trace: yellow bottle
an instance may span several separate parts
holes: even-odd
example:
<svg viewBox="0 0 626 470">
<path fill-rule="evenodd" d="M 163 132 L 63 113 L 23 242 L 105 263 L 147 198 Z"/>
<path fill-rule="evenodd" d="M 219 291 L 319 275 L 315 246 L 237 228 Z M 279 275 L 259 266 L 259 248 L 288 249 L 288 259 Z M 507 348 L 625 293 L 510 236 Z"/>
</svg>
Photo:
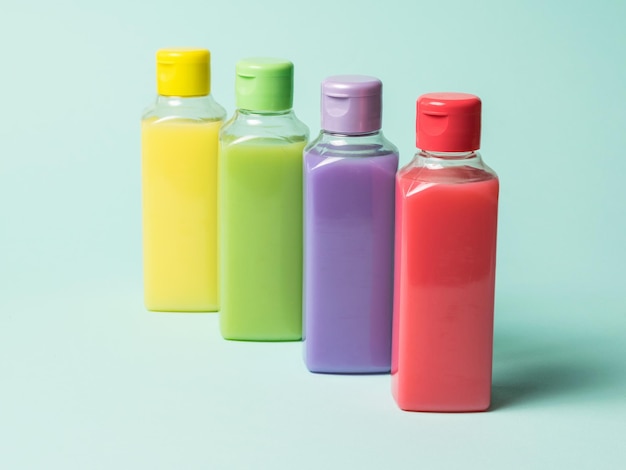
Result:
<svg viewBox="0 0 626 470">
<path fill-rule="evenodd" d="M 144 114 L 142 120 L 142 188 L 143 216 L 144 294 L 146 309 L 156 311 L 215 311 L 219 310 L 218 287 L 217 205 L 217 167 L 218 133 L 227 113 L 210 95 L 210 52 L 203 49 L 168 49 L 157 51 L 157 81 L 158 95 L 155 103 Z"/>
</svg>

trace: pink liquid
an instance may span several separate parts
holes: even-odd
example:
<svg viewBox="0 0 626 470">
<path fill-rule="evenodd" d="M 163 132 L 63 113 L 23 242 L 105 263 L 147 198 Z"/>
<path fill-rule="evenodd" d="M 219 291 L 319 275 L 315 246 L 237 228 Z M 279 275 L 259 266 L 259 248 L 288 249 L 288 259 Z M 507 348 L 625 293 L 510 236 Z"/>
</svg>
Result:
<svg viewBox="0 0 626 470">
<path fill-rule="evenodd" d="M 497 213 L 499 184 L 497 177 L 483 170 L 465 167 L 434 170 L 411 168 L 398 172 L 396 188 L 396 231 L 394 313 L 392 351 L 392 388 L 395 399 L 402 409 L 417 411 L 481 411 L 489 408 L 491 384 Z"/>
</svg>

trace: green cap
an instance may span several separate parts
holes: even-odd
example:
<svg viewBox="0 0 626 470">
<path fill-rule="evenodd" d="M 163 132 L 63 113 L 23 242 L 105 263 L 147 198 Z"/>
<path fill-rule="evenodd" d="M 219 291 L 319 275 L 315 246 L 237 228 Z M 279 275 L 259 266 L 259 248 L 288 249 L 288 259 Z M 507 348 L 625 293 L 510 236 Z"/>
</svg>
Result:
<svg viewBox="0 0 626 470">
<path fill-rule="evenodd" d="M 250 58 L 240 60 L 236 66 L 236 108 L 254 111 L 280 111 L 292 109 L 293 100 L 293 63 L 287 60 L 272 58 Z"/>
</svg>

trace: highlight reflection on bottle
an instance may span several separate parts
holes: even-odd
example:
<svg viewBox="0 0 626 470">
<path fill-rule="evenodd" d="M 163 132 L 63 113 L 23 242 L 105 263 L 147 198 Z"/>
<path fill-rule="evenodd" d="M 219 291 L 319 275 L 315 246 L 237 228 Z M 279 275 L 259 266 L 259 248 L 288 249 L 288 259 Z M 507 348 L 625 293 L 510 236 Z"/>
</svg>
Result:
<svg viewBox="0 0 626 470">
<path fill-rule="evenodd" d="M 293 64 L 287 60 L 268 58 L 253 58 L 239 61 L 236 67 L 237 110 L 234 115 L 224 126 L 220 134 L 220 204 L 222 263 L 222 307 L 220 315 L 220 327 L 223 338 L 235 340 L 275 341 L 300 340 L 302 335 L 302 151 L 308 140 L 308 129 L 295 115 L 292 109 L 293 93 Z"/>
<path fill-rule="evenodd" d="M 322 130 L 318 138 L 308 146 L 304 153 L 305 195 L 305 236 L 304 279 L 305 362 L 310 371 L 332 373 L 384 373 L 390 371 L 393 280 L 393 247 L 395 176 L 398 164 L 398 150 L 382 135 L 382 82 L 374 77 L 350 75 L 329 77 L 322 84 Z"/>
<path fill-rule="evenodd" d="M 159 311 L 218 311 L 217 208 L 217 167 L 218 133 L 226 112 L 210 95 L 210 53 L 204 49 L 168 49 L 157 51 L 157 75 L 158 95 L 156 101 L 142 118 L 142 173 L 144 296 L 147 309 Z"/>
<path fill-rule="evenodd" d="M 392 361 L 392 385 L 394 398 L 402 409 L 417 411 L 484 411 L 490 406 L 497 219 L 499 183 L 497 176 L 483 161 L 479 153 L 481 118 L 481 103 L 477 96 L 458 93 L 433 93 L 419 97 L 417 105 L 417 147 L 421 149 L 410 163 L 398 172 L 396 188 L 395 286 Z"/>
</svg>

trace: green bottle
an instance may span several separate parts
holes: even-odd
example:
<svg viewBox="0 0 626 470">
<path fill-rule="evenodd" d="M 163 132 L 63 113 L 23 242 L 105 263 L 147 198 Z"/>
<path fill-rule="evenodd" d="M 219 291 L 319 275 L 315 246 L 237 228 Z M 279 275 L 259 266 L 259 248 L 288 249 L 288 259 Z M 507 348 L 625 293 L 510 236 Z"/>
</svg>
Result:
<svg viewBox="0 0 626 470">
<path fill-rule="evenodd" d="M 236 67 L 236 110 L 233 117 L 225 123 L 220 133 L 220 193 L 221 301 L 220 327 L 223 338 L 232 340 L 279 341 L 300 340 L 302 335 L 302 152 L 308 140 L 309 130 L 295 115 L 292 109 L 293 95 L 293 64 L 286 60 L 267 58 L 253 58 L 239 61 Z"/>
</svg>

